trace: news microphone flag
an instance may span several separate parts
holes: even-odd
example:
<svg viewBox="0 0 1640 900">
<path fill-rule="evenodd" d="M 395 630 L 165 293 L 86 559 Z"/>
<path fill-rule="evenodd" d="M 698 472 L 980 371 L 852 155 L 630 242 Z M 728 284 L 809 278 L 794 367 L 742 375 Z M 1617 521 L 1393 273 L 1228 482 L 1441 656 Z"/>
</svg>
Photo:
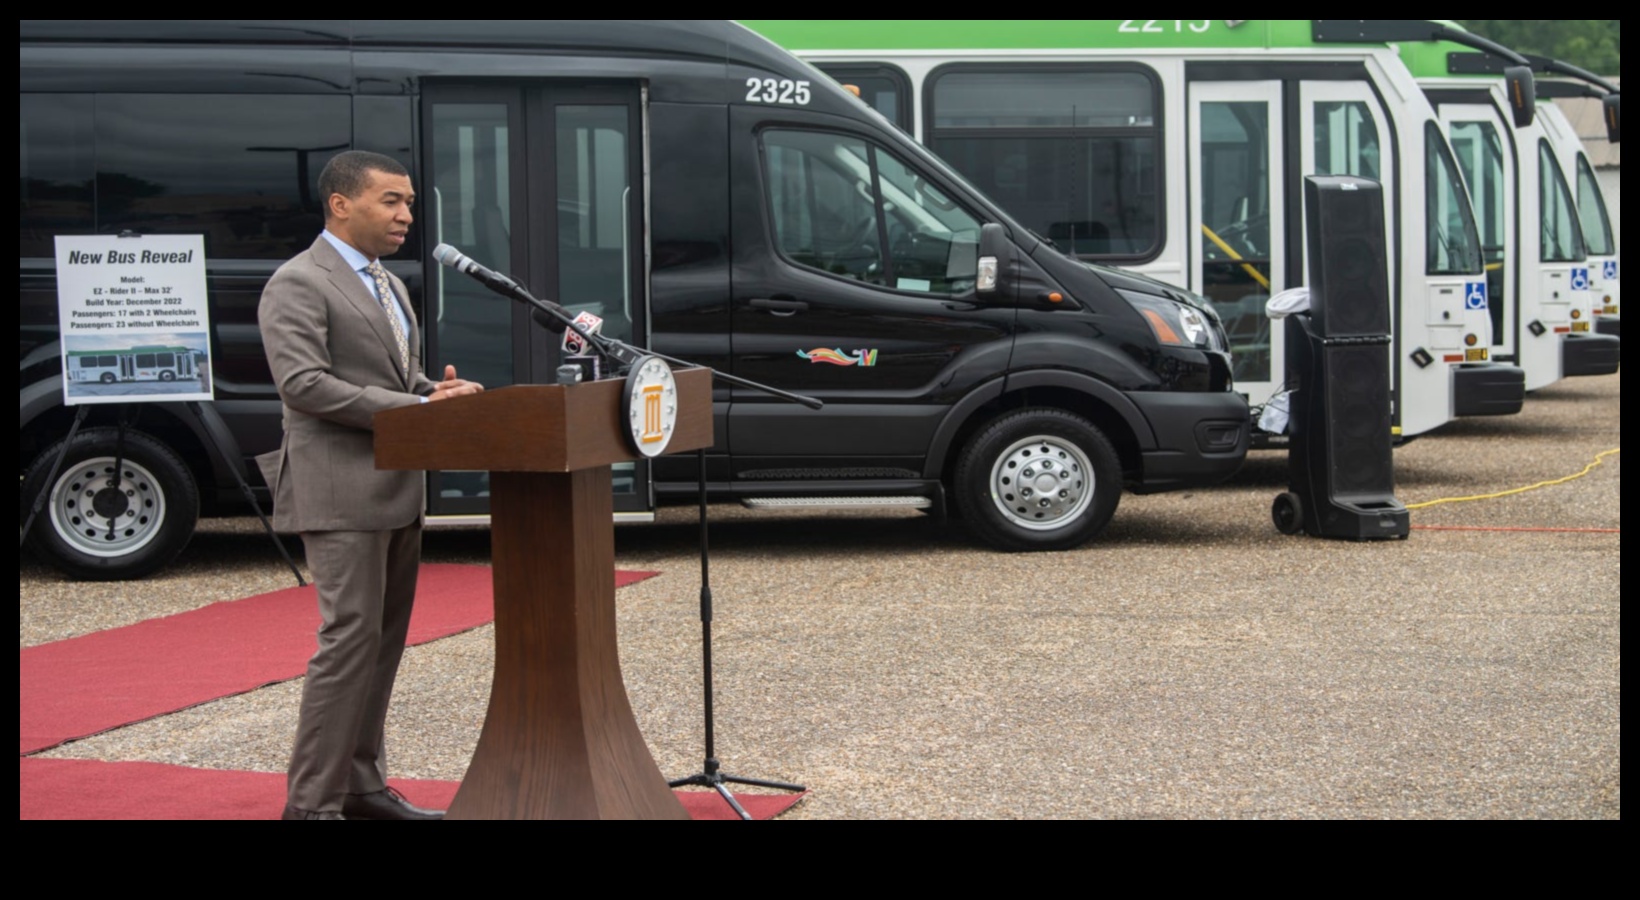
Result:
<svg viewBox="0 0 1640 900">
<path fill-rule="evenodd" d="M 586 353 L 588 349 L 587 341 L 573 329 L 565 329 L 562 342 L 562 347 L 566 355 L 581 355 Z M 584 311 L 576 315 L 573 322 L 589 334 L 597 334 L 601 332 L 602 318 L 590 312 Z"/>
</svg>

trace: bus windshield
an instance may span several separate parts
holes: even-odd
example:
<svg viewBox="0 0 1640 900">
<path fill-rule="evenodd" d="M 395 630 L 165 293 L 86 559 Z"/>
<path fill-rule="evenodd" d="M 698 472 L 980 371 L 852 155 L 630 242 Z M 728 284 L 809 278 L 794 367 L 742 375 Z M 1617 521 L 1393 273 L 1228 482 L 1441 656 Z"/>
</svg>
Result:
<svg viewBox="0 0 1640 900">
<path fill-rule="evenodd" d="M 1609 217 L 1598 180 L 1584 155 L 1579 153 L 1576 161 L 1577 183 L 1577 206 L 1581 228 L 1590 255 L 1608 256 L 1617 253 Z"/>
<path fill-rule="evenodd" d="M 1539 141 L 1541 250 L 1543 262 L 1576 262 L 1586 259 L 1587 254 L 1575 207 L 1561 169 L 1547 141 Z"/>
</svg>

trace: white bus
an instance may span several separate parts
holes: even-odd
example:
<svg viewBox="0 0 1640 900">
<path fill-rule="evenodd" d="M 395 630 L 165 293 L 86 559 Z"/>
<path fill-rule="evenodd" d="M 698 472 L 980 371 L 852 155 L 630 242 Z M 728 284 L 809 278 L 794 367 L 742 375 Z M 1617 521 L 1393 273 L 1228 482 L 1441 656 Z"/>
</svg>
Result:
<svg viewBox="0 0 1640 900">
<path fill-rule="evenodd" d="M 1492 360 L 1492 325 L 1476 225 L 1466 189 L 1438 118 L 1393 46 L 1343 20 L 1173 20 L 795 21 L 758 20 L 745 23 L 839 80 L 859 87 L 863 99 L 924 143 L 1046 239 L 1084 259 L 1132 268 L 1210 297 L 1230 334 L 1238 388 L 1256 408 L 1283 389 L 1285 357 L 1281 329 L 1271 329 L 1263 306 L 1271 294 L 1306 283 L 1301 185 L 1307 174 L 1351 174 L 1384 183 L 1387 266 L 1391 274 L 1393 430 L 1402 439 L 1427 432 L 1460 415 L 1509 414 L 1521 408 L 1525 373 Z M 1282 436 L 1254 434 L 1259 442 L 1278 447 Z"/>
<path fill-rule="evenodd" d="M 1595 320 L 1604 307 L 1604 291 L 1597 293 L 1597 276 L 1608 274 L 1616 287 L 1615 247 L 1591 170 L 1588 185 L 1594 196 L 1574 199 L 1575 155 L 1581 156 L 1581 144 L 1553 103 L 1538 103 L 1532 123 L 1511 127 L 1509 103 L 1498 56 L 1472 52 L 1447 40 L 1401 43 L 1403 58 L 1436 108 L 1468 183 L 1485 252 L 1494 323 L 1493 358 L 1517 363 L 1524 370 L 1526 390 L 1537 390 L 1568 376 L 1610 374 L 1620 363 L 1620 339 L 1595 333 Z M 1589 250 L 1596 241 L 1608 255 L 1595 258 Z M 1606 225 L 1591 234 L 1589 224 Z"/>
<path fill-rule="evenodd" d="M 68 378 L 71 382 L 113 384 L 121 382 L 146 381 L 174 382 L 199 377 L 193 351 L 186 347 L 174 346 L 140 346 L 121 350 L 69 351 Z"/>
</svg>

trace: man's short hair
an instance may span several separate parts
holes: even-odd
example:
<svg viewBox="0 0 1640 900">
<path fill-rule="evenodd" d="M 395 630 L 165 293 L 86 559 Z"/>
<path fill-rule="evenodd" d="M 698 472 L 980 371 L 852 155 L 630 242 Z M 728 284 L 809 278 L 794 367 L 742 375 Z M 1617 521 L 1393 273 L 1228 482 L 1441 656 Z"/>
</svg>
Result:
<svg viewBox="0 0 1640 900">
<path fill-rule="evenodd" d="M 336 193 L 352 199 L 359 197 L 370 181 L 369 172 L 376 171 L 391 175 L 408 177 L 408 170 L 400 163 L 391 157 L 370 151 L 350 150 L 337 155 L 328 162 L 319 176 L 318 188 L 327 220 L 330 215 L 329 197 Z"/>
</svg>

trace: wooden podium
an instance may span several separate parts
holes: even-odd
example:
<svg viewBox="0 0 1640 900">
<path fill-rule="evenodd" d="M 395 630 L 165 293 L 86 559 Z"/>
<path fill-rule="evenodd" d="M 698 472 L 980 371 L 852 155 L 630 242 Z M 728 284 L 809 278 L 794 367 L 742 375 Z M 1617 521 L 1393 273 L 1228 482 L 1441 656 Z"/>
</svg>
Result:
<svg viewBox="0 0 1640 900">
<path fill-rule="evenodd" d="M 548 385 L 511 386 L 465 397 L 384 411 L 374 418 L 376 466 L 383 469 L 489 470 L 495 621 L 495 666 L 489 707 L 472 762 L 447 813 L 449 819 L 687 819 L 687 814 L 659 770 L 634 720 L 619 665 L 614 604 L 613 463 L 637 458 L 620 415 L 624 381 L 613 379 L 568 386 Z M 713 443 L 712 376 L 708 369 L 675 370 L 679 414 L 667 453 L 697 449 Z"/>
</svg>

